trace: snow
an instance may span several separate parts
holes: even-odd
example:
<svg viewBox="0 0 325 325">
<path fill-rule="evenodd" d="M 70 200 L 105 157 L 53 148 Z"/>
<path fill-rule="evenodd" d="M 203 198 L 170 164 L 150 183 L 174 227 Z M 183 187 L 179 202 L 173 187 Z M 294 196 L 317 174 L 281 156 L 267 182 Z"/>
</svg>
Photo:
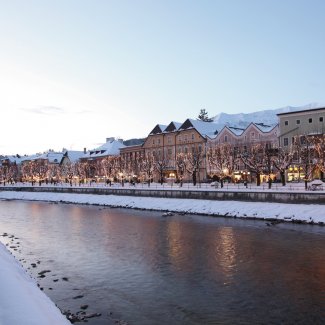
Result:
<svg viewBox="0 0 325 325">
<path fill-rule="evenodd" d="M 71 324 L 60 312 L 58 308 L 54 304 L 37 286 L 35 281 L 29 276 L 15 259 L 6 249 L 4 245 L 0 243 L 0 324 L 9 324 L 48 325 L 52 325 Z"/>
<path fill-rule="evenodd" d="M 252 122 L 259 123 L 263 123 L 267 125 L 275 125 L 278 123 L 278 119 L 277 114 L 282 113 L 312 109 L 317 108 L 324 107 L 325 105 L 318 103 L 311 103 L 306 105 L 297 107 L 288 106 L 276 109 L 272 109 L 255 112 L 249 113 L 230 114 L 224 113 L 217 114 L 214 118 L 213 116 L 214 121 L 218 126 L 219 129 L 226 125 L 231 126 L 235 126 L 245 128 Z"/>
<path fill-rule="evenodd" d="M 182 212 L 196 214 L 215 215 L 242 218 L 278 219 L 284 221 L 299 221 L 319 223 L 325 222 L 325 212 L 324 205 L 318 204 L 294 204 L 278 203 L 258 202 L 224 201 L 189 199 L 160 198 L 150 197 L 141 197 L 110 195 L 81 194 L 42 192 L 25 192 L 3 191 L 0 194 L 0 199 L 13 199 L 39 201 L 58 202 L 99 205 L 153 210 L 162 211 Z"/>
</svg>

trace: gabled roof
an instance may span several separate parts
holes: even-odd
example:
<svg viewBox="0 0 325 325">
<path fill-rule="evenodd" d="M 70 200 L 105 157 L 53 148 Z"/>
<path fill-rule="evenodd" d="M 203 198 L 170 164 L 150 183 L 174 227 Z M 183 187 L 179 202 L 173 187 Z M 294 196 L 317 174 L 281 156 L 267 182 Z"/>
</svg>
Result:
<svg viewBox="0 0 325 325">
<path fill-rule="evenodd" d="M 264 133 L 267 133 L 273 130 L 277 125 L 278 124 L 269 125 L 263 124 L 265 123 L 250 123 L 254 125 L 258 128 L 258 129 Z"/>
<path fill-rule="evenodd" d="M 165 129 L 164 132 L 170 132 L 177 131 L 180 127 L 183 124 L 179 122 L 172 121 Z"/>
<path fill-rule="evenodd" d="M 163 132 L 166 128 L 167 127 L 166 125 L 158 124 L 154 127 L 154 129 L 148 134 L 151 135 L 158 134 Z"/>
<path fill-rule="evenodd" d="M 243 135 L 243 133 L 245 129 L 237 127 L 227 126 L 226 126 L 231 132 L 237 136 L 240 136 L 242 133 Z"/>
<path fill-rule="evenodd" d="M 114 139 L 109 139 L 109 141 L 108 141 L 101 146 L 95 149 L 89 151 L 80 158 L 98 158 L 108 156 L 114 156 L 119 155 L 119 152 L 120 148 L 124 148 L 125 146 L 122 142 Z"/>
<path fill-rule="evenodd" d="M 203 137 L 208 136 L 212 137 L 219 132 L 217 124 L 212 122 L 205 122 L 200 120 L 188 119 L 179 127 L 178 131 L 192 128 L 196 129 Z"/>
</svg>

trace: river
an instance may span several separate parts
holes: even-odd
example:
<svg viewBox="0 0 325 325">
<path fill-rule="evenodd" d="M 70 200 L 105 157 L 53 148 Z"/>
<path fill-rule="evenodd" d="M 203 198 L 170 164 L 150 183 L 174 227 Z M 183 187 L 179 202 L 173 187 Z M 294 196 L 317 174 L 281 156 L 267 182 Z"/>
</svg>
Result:
<svg viewBox="0 0 325 325">
<path fill-rule="evenodd" d="M 0 201 L 0 234 L 9 233 L 1 239 L 32 276 L 36 278 L 41 288 L 62 309 L 77 313 L 83 305 L 87 314 L 98 313 L 102 316 L 87 319 L 89 324 L 172 325 L 240 324 L 325 324 L 325 227 L 293 224 L 278 224 L 271 227 L 262 221 L 231 219 L 192 215 L 175 215 L 164 218 L 160 212 L 105 208 L 96 206 L 52 204 L 42 202 Z"/>
</svg>

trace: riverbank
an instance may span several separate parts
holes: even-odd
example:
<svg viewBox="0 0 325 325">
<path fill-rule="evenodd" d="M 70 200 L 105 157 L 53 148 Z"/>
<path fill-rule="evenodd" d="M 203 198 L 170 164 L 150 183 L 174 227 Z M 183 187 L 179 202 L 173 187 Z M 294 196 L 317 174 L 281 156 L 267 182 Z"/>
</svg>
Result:
<svg viewBox="0 0 325 325">
<path fill-rule="evenodd" d="M 79 194 L 64 193 L 42 192 L 2 191 L 0 194 L 0 199 L 9 200 L 19 200 L 40 201 L 82 204 L 88 204 L 112 207 L 128 208 L 161 211 L 167 216 L 166 212 L 174 213 L 199 214 L 214 216 L 223 216 L 237 218 L 269 220 L 283 222 L 292 222 L 325 225 L 325 212 L 324 205 L 318 204 L 292 204 L 280 203 L 258 202 L 224 201 L 190 199 L 160 198 L 152 197 L 141 197 L 113 195 Z"/>
<path fill-rule="evenodd" d="M 7 250 L 1 242 L 0 245 L 0 324 L 15 324 L 44 325 L 58 325 L 71 324 L 55 305 L 37 286 L 36 281 L 31 278 L 16 260 Z"/>
</svg>

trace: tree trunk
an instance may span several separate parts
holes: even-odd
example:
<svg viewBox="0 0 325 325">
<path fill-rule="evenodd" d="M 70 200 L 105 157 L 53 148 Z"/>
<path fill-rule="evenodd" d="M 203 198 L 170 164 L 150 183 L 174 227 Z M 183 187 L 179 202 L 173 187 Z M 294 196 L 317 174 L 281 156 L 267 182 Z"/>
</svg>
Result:
<svg viewBox="0 0 325 325">
<path fill-rule="evenodd" d="M 308 188 L 308 180 L 306 177 L 304 181 L 305 183 L 305 190 L 309 189 Z"/>
<path fill-rule="evenodd" d="M 284 171 L 280 171 L 280 175 L 282 186 L 286 186 L 285 173 Z"/>
<path fill-rule="evenodd" d="M 256 185 L 259 186 L 261 185 L 260 174 L 261 173 L 256 173 Z"/>
<path fill-rule="evenodd" d="M 196 173 L 197 172 L 193 171 L 192 176 L 193 181 L 193 185 L 196 186 Z"/>
<path fill-rule="evenodd" d="M 268 179 L 268 188 L 271 189 L 272 183 L 272 181 L 270 177 Z"/>
</svg>

